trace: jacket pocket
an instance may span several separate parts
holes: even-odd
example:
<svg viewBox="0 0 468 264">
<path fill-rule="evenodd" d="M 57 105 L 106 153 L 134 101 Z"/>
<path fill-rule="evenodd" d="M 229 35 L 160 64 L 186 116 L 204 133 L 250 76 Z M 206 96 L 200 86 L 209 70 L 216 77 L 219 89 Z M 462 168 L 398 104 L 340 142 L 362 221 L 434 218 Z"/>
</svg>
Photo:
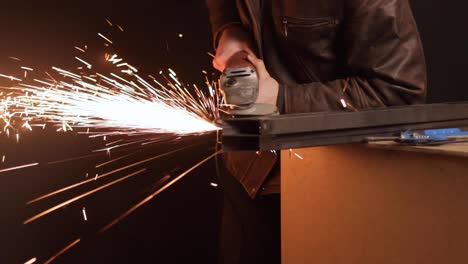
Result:
<svg viewBox="0 0 468 264">
<path fill-rule="evenodd" d="M 335 27 L 339 24 L 338 20 L 332 17 L 314 18 L 296 18 L 284 16 L 281 21 L 282 25 L 282 32 L 284 37 L 288 37 L 290 30 L 308 31 L 318 29 L 324 28 Z"/>
<path fill-rule="evenodd" d="M 332 78 L 331 74 L 336 66 L 336 40 L 339 29 L 339 20 L 333 16 L 329 16 L 316 18 L 302 18 L 283 16 L 277 20 L 276 32 L 279 39 L 280 47 L 282 50 L 282 54 L 286 54 L 285 59 L 290 68 L 294 73 L 298 82 L 303 83 L 326 81 Z"/>
</svg>

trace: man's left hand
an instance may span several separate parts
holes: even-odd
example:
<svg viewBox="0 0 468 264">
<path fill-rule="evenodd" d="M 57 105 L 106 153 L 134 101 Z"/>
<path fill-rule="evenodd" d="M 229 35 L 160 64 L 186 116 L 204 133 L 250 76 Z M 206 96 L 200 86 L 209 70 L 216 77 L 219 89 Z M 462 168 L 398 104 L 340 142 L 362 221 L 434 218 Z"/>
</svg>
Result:
<svg viewBox="0 0 468 264">
<path fill-rule="evenodd" d="M 254 56 L 249 54 L 248 59 L 256 68 L 259 80 L 259 94 L 256 103 L 260 103 L 267 104 L 276 105 L 278 96 L 279 88 L 279 83 L 275 79 L 271 77 L 266 68 L 263 60 L 259 59 Z"/>
</svg>

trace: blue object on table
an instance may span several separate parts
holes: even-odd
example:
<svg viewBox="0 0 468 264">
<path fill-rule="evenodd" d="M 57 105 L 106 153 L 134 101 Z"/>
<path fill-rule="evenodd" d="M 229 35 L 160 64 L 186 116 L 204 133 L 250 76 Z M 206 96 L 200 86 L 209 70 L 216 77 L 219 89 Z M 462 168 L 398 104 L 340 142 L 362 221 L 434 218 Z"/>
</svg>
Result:
<svg viewBox="0 0 468 264">
<path fill-rule="evenodd" d="M 424 134 L 426 135 L 433 136 L 468 136 L 468 131 L 463 131 L 459 128 L 450 128 L 446 129 L 434 129 L 424 130 Z"/>
<path fill-rule="evenodd" d="M 399 138 L 396 138 L 395 141 L 403 144 L 420 145 L 438 145 L 442 144 L 459 142 L 461 140 L 468 141 L 468 131 L 464 131 L 458 128 L 448 128 L 446 129 L 433 129 L 425 130 L 421 132 L 415 132 L 411 130 L 408 130 L 401 133 Z"/>
</svg>

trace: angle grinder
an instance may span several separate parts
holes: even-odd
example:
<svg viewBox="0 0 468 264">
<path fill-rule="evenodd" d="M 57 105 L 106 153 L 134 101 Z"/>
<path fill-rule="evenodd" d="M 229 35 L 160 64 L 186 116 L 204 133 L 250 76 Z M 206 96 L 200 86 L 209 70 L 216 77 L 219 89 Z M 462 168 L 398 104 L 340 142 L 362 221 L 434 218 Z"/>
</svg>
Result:
<svg viewBox="0 0 468 264">
<path fill-rule="evenodd" d="M 232 116 L 256 116 L 277 115 L 279 111 L 275 105 L 265 104 L 260 104 L 256 103 L 259 92 L 259 80 L 256 68 L 248 59 L 248 52 L 242 51 L 233 55 L 226 63 L 226 68 L 222 74 L 220 82 L 221 84 L 220 89 L 224 96 L 227 105 L 221 109 Z"/>
</svg>

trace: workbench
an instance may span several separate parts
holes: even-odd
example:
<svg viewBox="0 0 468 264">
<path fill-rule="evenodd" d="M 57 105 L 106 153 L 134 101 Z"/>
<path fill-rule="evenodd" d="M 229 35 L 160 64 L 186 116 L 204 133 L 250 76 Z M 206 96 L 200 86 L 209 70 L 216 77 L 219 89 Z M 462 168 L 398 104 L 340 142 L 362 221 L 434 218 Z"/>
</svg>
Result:
<svg viewBox="0 0 468 264">
<path fill-rule="evenodd" d="M 281 169 L 282 215 L 282 256 L 284 264 L 309 263 L 334 264 L 348 263 L 371 264 L 394 264 L 468 263 L 468 143 L 451 144 L 434 147 L 416 147 L 402 146 L 395 143 L 372 143 L 303 148 L 282 151 Z"/>
<path fill-rule="evenodd" d="M 372 137 L 390 137 L 407 130 L 468 127 L 468 102 L 455 103 L 408 106 L 376 109 L 354 112 L 312 113 L 262 117 L 236 118 L 224 120 L 222 141 L 224 151 L 281 151 L 281 180 L 282 252 L 283 264 L 351 264 L 397 264 L 468 263 L 468 142 L 429 147 L 411 147 L 389 142 L 377 143 L 362 143 Z"/>
</svg>

